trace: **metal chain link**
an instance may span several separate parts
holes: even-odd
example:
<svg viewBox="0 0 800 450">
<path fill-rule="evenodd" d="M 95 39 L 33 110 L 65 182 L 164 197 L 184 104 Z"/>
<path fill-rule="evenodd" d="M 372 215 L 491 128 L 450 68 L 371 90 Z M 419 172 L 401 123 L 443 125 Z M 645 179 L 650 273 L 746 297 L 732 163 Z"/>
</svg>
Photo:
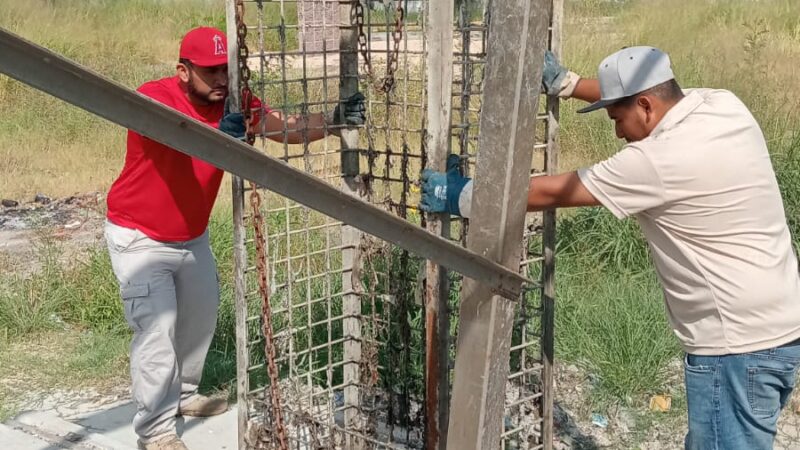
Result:
<svg viewBox="0 0 800 450">
<path fill-rule="evenodd" d="M 243 116 L 246 127 L 246 142 L 252 145 L 255 140 L 255 135 L 250 129 L 252 112 L 251 111 L 252 92 L 249 85 L 251 73 L 248 65 L 249 53 L 249 49 L 246 42 L 247 32 L 247 27 L 244 21 L 244 5 L 243 0 L 236 0 L 235 7 L 235 12 L 237 39 L 237 48 L 238 56 L 237 60 L 239 76 L 239 87 L 241 94 L 241 101 L 240 110 Z"/>
<path fill-rule="evenodd" d="M 256 245 L 256 262 L 259 292 L 262 299 L 262 333 L 265 339 L 265 352 L 267 359 L 267 366 L 270 382 L 271 418 L 277 437 L 280 450 L 288 450 L 288 444 L 283 417 L 279 385 L 279 373 L 276 362 L 276 348 L 273 333 L 271 306 L 269 296 L 267 259 L 265 245 L 265 239 L 263 227 L 263 218 L 261 214 L 261 198 L 258 192 L 258 186 L 251 182 L 251 188 L 250 203 L 252 211 L 252 224 L 254 231 L 254 238 Z"/>
<path fill-rule="evenodd" d="M 395 74 L 398 67 L 400 46 L 403 36 L 403 29 L 405 13 L 402 3 L 403 0 L 395 0 L 395 17 L 394 30 L 392 31 L 393 47 L 392 51 L 388 56 L 386 70 L 384 77 L 380 81 L 375 80 L 375 77 L 368 46 L 368 40 L 364 30 L 364 7 L 361 0 L 356 0 L 354 4 L 354 14 L 356 23 L 358 30 L 358 42 L 359 50 L 364 61 L 368 78 L 372 81 L 376 90 L 388 94 L 394 89 L 395 83 Z"/>
<path fill-rule="evenodd" d="M 265 351 L 270 382 L 271 417 L 280 450 L 289 450 L 286 429 L 284 424 L 279 385 L 279 373 L 276 362 L 276 354 L 275 341 L 273 334 L 272 317 L 269 294 L 267 256 L 265 246 L 266 238 L 263 227 L 263 218 L 261 212 L 261 198 L 256 184 L 251 182 L 250 187 L 251 191 L 249 199 L 252 211 L 251 216 L 256 248 L 256 261 L 259 291 L 262 301 L 262 330 L 265 340 Z M 255 134 L 251 127 L 251 104 L 253 96 L 249 85 L 250 77 L 250 71 L 248 65 L 249 50 L 246 43 L 247 27 L 244 21 L 244 5 L 243 0 L 236 0 L 235 9 L 237 36 L 238 60 L 238 68 L 242 102 L 241 109 L 246 126 L 246 142 L 251 145 L 255 142 Z"/>
</svg>

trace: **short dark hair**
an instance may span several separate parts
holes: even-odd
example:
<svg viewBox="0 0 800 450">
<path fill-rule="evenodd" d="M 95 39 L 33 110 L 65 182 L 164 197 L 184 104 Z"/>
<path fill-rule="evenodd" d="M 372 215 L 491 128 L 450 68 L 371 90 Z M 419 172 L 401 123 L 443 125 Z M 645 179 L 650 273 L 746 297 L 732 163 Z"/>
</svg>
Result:
<svg viewBox="0 0 800 450">
<path fill-rule="evenodd" d="M 683 92 L 675 79 L 671 79 L 646 90 L 643 93 L 656 96 L 665 100 L 680 100 L 683 96 Z"/>
<path fill-rule="evenodd" d="M 188 59 L 184 58 L 179 58 L 179 63 L 183 64 L 187 66 L 192 66 L 192 62 Z"/>
<path fill-rule="evenodd" d="M 623 98 L 618 104 L 626 106 L 633 103 L 640 95 L 651 95 L 669 101 L 678 101 L 683 98 L 684 95 L 682 90 L 675 79 L 672 79 L 654 86 L 641 92 L 628 97 Z"/>
</svg>

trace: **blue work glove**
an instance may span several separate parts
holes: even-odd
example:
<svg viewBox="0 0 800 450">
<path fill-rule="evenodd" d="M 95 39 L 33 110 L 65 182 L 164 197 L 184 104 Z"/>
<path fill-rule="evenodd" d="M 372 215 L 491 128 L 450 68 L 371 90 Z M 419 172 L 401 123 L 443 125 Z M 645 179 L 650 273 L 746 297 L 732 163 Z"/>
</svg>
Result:
<svg viewBox="0 0 800 450">
<path fill-rule="evenodd" d="M 230 97 L 225 103 L 222 120 L 221 118 L 218 127 L 219 130 L 237 139 L 245 141 L 246 127 L 243 114 L 239 112 L 231 113 L 230 110 Z"/>
<path fill-rule="evenodd" d="M 335 107 L 329 124 L 338 125 L 349 125 L 354 126 L 364 124 L 366 119 L 365 114 L 365 96 L 360 92 L 358 92 L 343 100 Z"/>
<path fill-rule="evenodd" d="M 542 92 L 548 95 L 557 95 L 560 93 L 562 83 L 568 72 L 568 69 L 562 67 L 555 55 L 548 49 L 545 53 L 542 81 Z"/>
<path fill-rule="evenodd" d="M 461 215 L 459 204 L 459 200 L 464 187 L 471 179 L 463 176 L 460 169 L 460 156 L 453 154 L 448 156 L 446 167 L 446 173 L 438 172 L 428 169 L 423 170 L 421 175 L 422 187 L 422 196 L 420 204 L 420 210 L 427 212 L 442 213 L 442 212 L 454 215 Z"/>
</svg>

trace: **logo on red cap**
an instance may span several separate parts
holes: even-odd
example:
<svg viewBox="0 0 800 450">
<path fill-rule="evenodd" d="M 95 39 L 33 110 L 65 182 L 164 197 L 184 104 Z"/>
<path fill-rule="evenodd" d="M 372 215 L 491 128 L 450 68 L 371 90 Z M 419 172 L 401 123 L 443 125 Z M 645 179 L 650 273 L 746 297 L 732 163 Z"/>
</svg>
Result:
<svg viewBox="0 0 800 450">
<path fill-rule="evenodd" d="M 181 43 L 180 52 L 180 58 L 189 60 L 194 65 L 207 67 L 227 64 L 227 43 L 225 34 L 216 28 L 208 27 L 198 27 L 188 32 L 184 37 Z"/>
<path fill-rule="evenodd" d="M 213 39 L 214 43 L 214 55 L 216 56 L 223 55 L 227 55 L 227 53 L 224 45 L 222 41 L 222 37 L 219 35 L 214 35 Z"/>
</svg>

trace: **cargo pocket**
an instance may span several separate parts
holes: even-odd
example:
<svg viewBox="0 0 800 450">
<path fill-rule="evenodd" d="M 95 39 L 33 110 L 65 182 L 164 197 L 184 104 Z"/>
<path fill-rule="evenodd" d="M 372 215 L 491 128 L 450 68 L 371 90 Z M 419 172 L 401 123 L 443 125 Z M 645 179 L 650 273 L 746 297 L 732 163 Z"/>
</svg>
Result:
<svg viewBox="0 0 800 450">
<path fill-rule="evenodd" d="M 126 321 L 135 332 L 144 332 L 149 330 L 148 324 L 153 322 L 150 312 L 150 303 L 152 303 L 149 298 L 150 291 L 148 283 L 138 284 L 133 284 L 129 283 L 120 287 Z"/>
</svg>

